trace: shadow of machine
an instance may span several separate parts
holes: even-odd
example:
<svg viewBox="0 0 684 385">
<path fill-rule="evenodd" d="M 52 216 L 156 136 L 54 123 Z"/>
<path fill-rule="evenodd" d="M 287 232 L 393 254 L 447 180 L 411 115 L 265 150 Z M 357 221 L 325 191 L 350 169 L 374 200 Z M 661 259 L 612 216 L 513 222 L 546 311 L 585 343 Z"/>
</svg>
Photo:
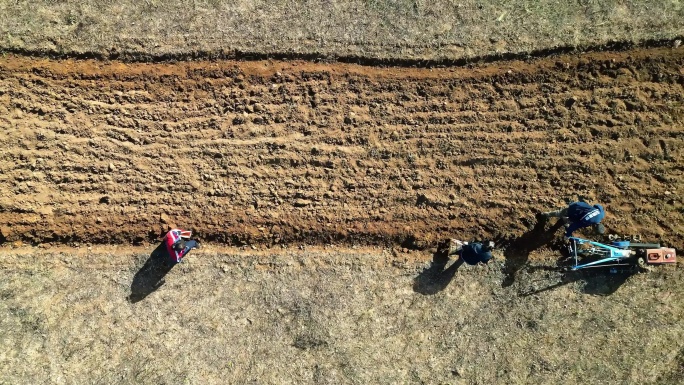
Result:
<svg viewBox="0 0 684 385">
<path fill-rule="evenodd" d="M 577 282 L 583 283 L 581 290 L 584 294 L 603 296 L 607 296 L 614 293 L 634 275 L 639 273 L 639 268 L 626 268 L 617 270 L 610 268 L 601 268 L 589 270 L 579 270 L 575 271 L 569 270 L 565 267 L 558 267 L 554 268 L 548 267 L 544 267 L 540 270 L 554 271 L 558 273 L 558 277 L 557 282 L 542 288 L 526 291 L 520 295 L 524 297 L 537 294 L 556 289 L 563 286 Z M 530 270 L 539 270 L 531 267 Z"/>
<path fill-rule="evenodd" d="M 610 244 L 606 244 L 575 237 L 569 237 L 569 244 L 563 256 L 558 262 L 558 270 L 564 272 L 559 282 L 542 289 L 534 291 L 531 294 L 547 291 L 565 284 L 578 281 L 584 281 L 583 293 L 601 295 L 609 295 L 613 293 L 633 275 L 648 271 L 656 265 L 676 265 L 676 250 L 668 247 L 663 247 L 658 243 L 651 243 L 633 242 L 628 240 L 614 241 Z M 544 269 L 540 266 L 535 269 Z"/>
</svg>

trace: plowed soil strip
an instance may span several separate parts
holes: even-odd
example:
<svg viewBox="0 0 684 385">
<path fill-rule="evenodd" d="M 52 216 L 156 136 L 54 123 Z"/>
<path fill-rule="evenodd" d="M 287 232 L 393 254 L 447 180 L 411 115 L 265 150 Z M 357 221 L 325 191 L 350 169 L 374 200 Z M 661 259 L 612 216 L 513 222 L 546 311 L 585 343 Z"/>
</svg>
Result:
<svg viewBox="0 0 684 385">
<path fill-rule="evenodd" d="M 48 61 L 9 56 L 0 60 L 0 125 L 3 134 L 0 152 L 0 240 L 32 242 L 69 241 L 101 243 L 151 240 L 172 224 L 194 229 L 203 239 L 232 244 L 301 242 L 322 244 L 336 242 L 373 244 L 410 241 L 415 246 L 427 245 L 450 234 L 471 235 L 520 234 L 532 223 L 535 210 L 556 208 L 572 193 L 583 193 L 606 206 L 608 231 L 662 239 L 682 247 L 683 114 L 684 50 L 656 49 L 628 52 L 569 56 L 529 62 L 506 62 L 471 68 L 422 69 L 372 68 L 352 65 L 293 62 L 199 62 L 172 64 L 130 64 L 90 61 Z"/>
</svg>

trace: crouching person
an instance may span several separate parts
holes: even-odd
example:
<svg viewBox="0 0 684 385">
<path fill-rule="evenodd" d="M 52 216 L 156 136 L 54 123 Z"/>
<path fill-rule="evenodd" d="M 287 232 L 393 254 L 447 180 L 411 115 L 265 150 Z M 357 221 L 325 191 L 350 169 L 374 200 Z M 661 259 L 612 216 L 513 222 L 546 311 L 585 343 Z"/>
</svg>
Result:
<svg viewBox="0 0 684 385">
<path fill-rule="evenodd" d="M 605 215 L 604 207 L 599 204 L 591 205 L 586 202 L 580 197 L 580 201 L 571 203 L 566 207 L 556 211 L 545 212 L 541 214 L 543 219 L 547 219 L 552 217 L 556 217 L 563 221 L 566 230 L 565 237 L 571 237 L 576 230 L 589 227 L 593 229 L 596 234 L 604 234 L 605 230 L 604 225 L 600 223 Z"/>
<path fill-rule="evenodd" d="M 491 252 L 494 248 L 494 242 L 488 241 L 483 243 L 477 242 L 463 242 L 458 240 L 452 239 L 450 245 L 449 255 L 459 255 L 459 261 L 456 263 L 465 263 L 469 265 L 476 265 L 480 263 L 487 264 L 493 257 Z"/>
<path fill-rule="evenodd" d="M 186 254 L 194 248 L 199 248 L 200 246 L 197 241 L 189 239 L 191 236 L 191 232 L 178 229 L 172 229 L 167 233 L 165 241 L 167 251 L 173 263 L 180 263 Z"/>
</svg>

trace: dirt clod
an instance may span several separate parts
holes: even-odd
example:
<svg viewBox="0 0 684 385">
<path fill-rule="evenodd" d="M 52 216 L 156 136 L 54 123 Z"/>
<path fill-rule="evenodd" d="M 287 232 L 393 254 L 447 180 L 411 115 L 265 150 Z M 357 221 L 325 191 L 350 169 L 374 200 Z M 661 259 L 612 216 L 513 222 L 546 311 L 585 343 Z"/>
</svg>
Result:
<svg viewBox="0 0 684 385">
<path fill-rule="evenodd" d="M 312 204 L 312 201 L 304 199 L 298 199 L 294 202 L 294 206 L 297 207 L 304 207 L 308 206 Z"/>
</svg>

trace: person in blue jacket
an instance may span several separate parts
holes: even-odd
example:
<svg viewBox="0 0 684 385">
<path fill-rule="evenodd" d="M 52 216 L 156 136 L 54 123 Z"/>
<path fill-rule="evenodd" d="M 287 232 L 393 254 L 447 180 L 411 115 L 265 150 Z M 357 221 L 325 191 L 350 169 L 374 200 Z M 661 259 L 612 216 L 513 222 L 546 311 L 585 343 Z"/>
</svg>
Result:
<svg viewBox="0 0 684 385">
<path fill-rule="evenodd" d="M 490 241 L 485 243 L 475 242 L 463 242 L 456 240 L 451 240 L 452 248 L 448 255 L 458 254 L 460 257 L 460 263 L 466 262 L 469 265 L 476 265 L 479 263 L 488 263 L 493 257 L 491 252 L 494 247 L 494 243 Z"/>
<path fill-rule="evenodd" d="M 484 244 L 477 242 L 471 242 L 473 243 L 464 244 L 462 248 L 460 253 L 460 257 L 463 261 L 469 265 L 476 265 L 479 263 L 488 263 L 493 257 L 491 252 L 493 248 L 493 242 L 488 242 Z"/>
<path fill-rule="evenodd" d="M 566 232 L 565 236 L 568 237 L 572 236 L 573 232 L 581 228 L 592 227 L 595 232 L 599 234 L 604 234 L 606 228 L 599 222 L 604 218 L 605 214 L 604 208 L 599 204 L 591 205 L 586 202 L 580 197 L 580 201 L 570 203 L 569 206 L 560 210 L 542 213 L 543 218 L 558 217 L 565 222 Z"/>
</svg>

